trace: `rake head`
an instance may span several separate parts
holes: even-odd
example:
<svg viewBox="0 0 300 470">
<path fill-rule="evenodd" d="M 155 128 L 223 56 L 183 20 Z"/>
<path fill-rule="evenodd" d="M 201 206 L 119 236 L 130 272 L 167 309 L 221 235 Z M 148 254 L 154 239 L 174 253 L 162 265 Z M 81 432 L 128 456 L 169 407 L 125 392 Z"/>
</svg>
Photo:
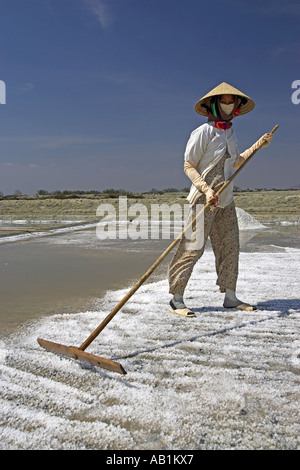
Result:
<svg viewBox="0 0 300 470">
<path fill-rule="evenodd" d="M 52 342 L 39 338 L 38 337 L 38 342 L 40 346 L 49 351 L 55 353 L 65 356 L 70 357 L 76 360 L 87 363 L 91 365 L 122 374 L 126 374 L 126 372 L 121 364 L 112 360 L 107 359 L 93 354 L 88 353 L 76 347 L 72 346 L 68 346 L 57 343 Z"/>
</svg>

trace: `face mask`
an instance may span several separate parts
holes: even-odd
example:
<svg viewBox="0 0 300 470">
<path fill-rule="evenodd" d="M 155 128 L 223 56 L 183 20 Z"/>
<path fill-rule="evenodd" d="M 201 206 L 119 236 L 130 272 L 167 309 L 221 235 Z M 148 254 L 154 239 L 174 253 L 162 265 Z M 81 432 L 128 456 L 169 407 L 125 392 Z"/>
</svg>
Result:
<svg viewBox="0 0 300 470">
<path fill-rule="evenodd" d="M 228 104 L 220 103 L 220 107 L 223 112 L 228 116 L 230 116 L 232 113 L 234 109 L 234 104 Z"/>
</svg>

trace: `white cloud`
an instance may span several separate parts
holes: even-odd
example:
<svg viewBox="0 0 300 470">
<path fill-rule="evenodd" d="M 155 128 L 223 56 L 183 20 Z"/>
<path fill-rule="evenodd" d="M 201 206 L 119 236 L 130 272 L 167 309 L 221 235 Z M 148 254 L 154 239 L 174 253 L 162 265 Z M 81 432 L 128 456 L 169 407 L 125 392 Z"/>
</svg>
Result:
<svg viewBox="0 0 300 470">
<path fill-rule="evenodd" d="M 111 25 L 113 21 L 113 18 L 109 9 L 105 3 L 101 0 L 84 0 L 85 2 L 88 6 L 91 12 L 92 12 L 103 29 L 105 29 Z"/>
<path fill-rule="evenodd" d="M 18 93 L 22 94 L 30 92 L 35 89 L 35 85 L 34 84 L 30 82 L 27 82 L 20 85 L 15 88 L 17 92 Z"/>
<path fill-rule="evenodd" d="M 69 136 L 0 136 L 0 142 L 8 142 L 30 144 L 34 145 L 40 148 L 55 148 L 68 147 L 74 145 L 90 145 L 95 144 L 110 143 L 111 139 L 89 136 L 74 136 Z"/>
<path fill-rule="evenodd" d="M 262 2 L 260 3 L 258 8 L 261 12 L 261 13 L 272 16 L 273 15 L 290 15 L 294 17 L 296 17 L 300 15 L 300 5 L 298 1 L 298 0 L 294 1 L 282 2 L 282 0 L 275 0 L 277 1 L 271 0 L 273 1 L 268 4 Z"/>
<path fill-rule="evenodd" d="M 283 44 L 282 45 L 275 48 L 271 52 L 271 57 L 276 60 L 279 59 L 292 59 L 293 63 L 299 62 L 300 58 L 299 51 L 300 44 L 298 41 L 297 43 Z"/>
<path fill-rule="evenodd" d="M 52 148 L 67 147 L 71 145 L 88 145 L 95 144 L 108 143 L 109 141 L 108 139 L 88 136 L 87 137 L 73 136 L 67 136 L 59 137 L 54 136 L 50 137 L 40 137 L 38 142 L 41 147 L 48 148 Z"/>
</svg>

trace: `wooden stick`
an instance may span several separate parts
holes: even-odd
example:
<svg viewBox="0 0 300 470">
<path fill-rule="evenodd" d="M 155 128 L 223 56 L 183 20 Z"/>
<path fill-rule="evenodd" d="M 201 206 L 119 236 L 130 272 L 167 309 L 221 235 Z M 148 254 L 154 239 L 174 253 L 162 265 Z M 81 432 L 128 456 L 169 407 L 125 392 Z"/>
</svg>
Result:
<svg viewBox="0 0 300 470">
<path fill-rule="evenodd" d="M 0 231 L 9 231 L 9 232 L 14 231 L 21 232 L 19 231 L 32 232 L 51 232 L 51 230 L 47 230 L 31 229 L 11 229 L 8 228 L 4 229 L 0 229 Z"/>
<path fill-rule="evenodd" d="M 102 322 L 78 349 L 84 351 L 91 343 L 100 333 L 107 325 L 113 318 L 116 314 L 132 296 L 139 288 L 150 276 L 156 268 L 177 244 L 182 238 L 186 231 L 195 223 L 198 218 L 207 208 L 212 205 L 209 201 L 201 210 L 188 226 L 181 233 L 169 246 L 160 256 L 155 262 L 149 269 L 130 290 L 125 296 Z M 216 194 L 219 195 L 233 180 L 240 172 L 254 155 L 262 146 L 260 146 L 250 155 L 234 173 L 221 187 Z M 272 135 L 279 126 L 277 124 L 271 131 Z"/>
</svg>

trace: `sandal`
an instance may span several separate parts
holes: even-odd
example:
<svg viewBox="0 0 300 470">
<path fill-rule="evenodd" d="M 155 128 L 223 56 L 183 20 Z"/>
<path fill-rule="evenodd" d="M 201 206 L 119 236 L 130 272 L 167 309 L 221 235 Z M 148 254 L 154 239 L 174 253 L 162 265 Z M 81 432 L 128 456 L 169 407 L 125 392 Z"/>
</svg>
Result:
<svg viewBox="0 0 300 470">
<path fill-rule="evenodd" d="M 171 313 L 186 317 L 194 317 L 196 316 L 194 312 L 187 308 L 183 309 L 175 309 L 169 308 L 169 310 Z"/>
<path fill-rule="evenodd" d="M 170 302 L 170 306 L 169 310 L 171 313 L 186 317 L 194 317 L 196 316 L 194 312 L 187 308 L 176 308 L 176 307 L 172 300 Z"/>
<path fill-rule="evenodd" d="M 242 303 L 235 306 L 226 306 L 224 303 L 223 306 L 225 308 L 236 309 L 246 311 L 254 311 L 258 309 L 256 307 L 246 303 Z"/>
</svg>

